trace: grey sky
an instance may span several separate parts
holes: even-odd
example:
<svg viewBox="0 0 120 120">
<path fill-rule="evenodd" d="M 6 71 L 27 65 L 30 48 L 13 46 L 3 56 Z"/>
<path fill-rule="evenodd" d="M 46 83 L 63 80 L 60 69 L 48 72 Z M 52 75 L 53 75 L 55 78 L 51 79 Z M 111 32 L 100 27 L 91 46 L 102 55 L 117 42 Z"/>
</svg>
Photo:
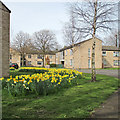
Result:
<svg viewBox="0 0 120 120">
<path fill-rule="evenodd" d="M 48 29 L 53 31 L 56 35 L 58 42 L 63 45 L 62 30 L 64 23 L 68 21 L 68 13 L 66 3 L 58 2 L 4 2 L 6 5 L 11 11 L 11 42 L 15 35 L 15 34 L 22 30 L 24 32 L 26 32 L 30 34 L 31 35 L 35 32 L 44 29 Z"/>
<path fill-rule="evenodd" d="M 11 42 L 17 33 L 20 31 L 26 32 L 30 34 L 31 35 L 35 32 L 43 29 L 47 29 L 51 30 L 56 34 L 57 40 L 61 45 L 64 45 L 63 38 L 62 30 L 65 22 L 68 22 L 69 18 L 67 7 L 67 3 L 66 0 L 64 1 L 66 2 L 4 2 L 6 5 L 11 11 Z M 107 33 L 103 33 L 100 38 L 102 40 L 104 40 L 104 37 L 108 36 L 105 34 Z M 117 29 L 117 26 L 113 26 L 116 27 Z M 34 0 L 36 1 L 38 0 Z"/>
</svg>

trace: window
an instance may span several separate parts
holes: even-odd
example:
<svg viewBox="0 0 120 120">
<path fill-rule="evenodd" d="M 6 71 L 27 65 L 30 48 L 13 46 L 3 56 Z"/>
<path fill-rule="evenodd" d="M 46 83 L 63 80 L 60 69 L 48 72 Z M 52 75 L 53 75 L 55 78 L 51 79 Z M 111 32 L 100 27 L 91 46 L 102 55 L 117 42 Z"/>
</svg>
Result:
<svg viewBox="0 0 120 120">
<path fill-rule="evenodd" d="M 31 58 L 31 55 L 28 55 L 28 58 Z"/>
<path fill-rule="evenodd" d="M 61 54 L 61 57 L 59 58 L 64 59 L 64 51 L 63 51 L 59 54 Z"/>
<path fill-rule="evenodd" d="M 12 55 L 10 55 L 10 59 L 12 59 Z"/>
<path fill-rule="evenodd" d="M 31 65 L 31 61 L 28 61 L 28 65 Z"/>
<path fill-rule="evenodd" d="M 70 55 L 74 54 L 73 53 L 73 50 L 71 48 L 70 50 Z"/>
<path fill-rule="evenodd" d="M 113 54 L 114 57 L 118 57 L 119 56 L 119 52 L 118 51 L 114 51 Z"/>
<path fill-rule="evenodd" d="M 90 48 L 88 48 L 88 57 L 91 57 L 90 52 Z"/>
<path fill-rule="evenodd" d="M 72 66 L 72 59 L 70 59 L 70 66 Z"/>
<path fill-rule="evenodd" d="M 42 59 L 43 57 L 40 55 L 37 56 L 38 59 Z"/>
<path fill-rule="evenodd" d="M 37 61 L 37 65 L 42 65 L 42 61 Z"/>
<path fill-rule="evenodd" d="M 106 56 L 106 51 L 103 51 L 102 54 L 102 56 Z"/>
<path fill-rule="evenodd" d="M 103 59 L 103 64 L 106 65 L 107 65 L 107 63 L 106 59 Z"/>
<path fill-rule="evenodd" d="M 120 66 L 120 60 L 114 60 L 113 64 L 115 65 L 113 66 Z"/>
<path fill-rule="evenodd" d="M 48 57 L 50 58 L 51 59 L 52 59 L 52 55 Z"/>
<path fill-rule="evenodd" d="M 92 60 L 88 59 L 88 68 L 91 68 L 91 61 Z"/>
</svg>

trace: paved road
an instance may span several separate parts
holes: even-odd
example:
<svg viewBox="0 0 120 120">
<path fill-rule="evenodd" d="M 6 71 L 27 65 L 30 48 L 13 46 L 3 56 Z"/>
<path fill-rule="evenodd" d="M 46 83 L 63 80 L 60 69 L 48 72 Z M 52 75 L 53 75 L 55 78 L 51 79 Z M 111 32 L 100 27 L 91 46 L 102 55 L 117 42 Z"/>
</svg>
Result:
<svg viewBox="0 0 120 120">
<path fill-rule="evenodd" d="M 97 69 L 96 72 L 96 74 L 102 74 L 116 77 L 118 78 L 118 75 L 120 79 L 120 77 L 118 73 L 120 73 L 120 69 L 119 71 L 117 70 L 107 70 L 101 69 Z M 87 69 L 83 69 L 78 71 L 81 71 L 79 72 L 87 73 L 91 73 L 91 72 L 90 68 L 89 70 Z"/>
<path fill-rule="evenodd" d="M 118 111 L 118 106 L 120 106 L 120 102 L 118 102 L 118 98 L 120 95 L 120 89 L 113 94 L 113 95 L 108 98 L 108 100 L 106 100 L 104 104 L 101 105 L 101 107 L 96 109 L 94 114 L 92 114 L 91 118 L 120 118 L 120 111 Z M 120 71 L 116 70 L 105 70 L 99 69 L 101 70 L 96 70 L 97 75 L 98 74 L 102 74 L 116 77 L 118 78 L 118 75 Z M 87 73 L 91 73 L 91 70 L 79 70 L 80 72 Z"/>
</svg>

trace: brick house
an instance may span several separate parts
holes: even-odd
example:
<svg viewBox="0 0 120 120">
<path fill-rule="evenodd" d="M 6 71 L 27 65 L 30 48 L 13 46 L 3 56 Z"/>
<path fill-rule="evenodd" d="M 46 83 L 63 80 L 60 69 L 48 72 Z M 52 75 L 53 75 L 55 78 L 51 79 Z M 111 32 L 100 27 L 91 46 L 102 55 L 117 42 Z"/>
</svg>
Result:
<svg viewBox="0 0 120 120">
<path fill-rule="evenodd" d="M 87 40 L 86 40 L 78 43 L 73 46 L 75 47 L 69 46 L 64 48 L 58 51 L 58 53 L 56 53 L 56 63 L 61 64 L 63 64 L 65 68 L 83 68 L 83 69 L 87 68 L 91 68 L 92 54 L 92 46 L 93 40 L 92 38 Z M 102 68 L 102 41 L 100 39 L 96 38 L 96 44 L 95 55 L 95 59 L 96 63 L 95 64 L 96 68 Z"/>
<path fill-rule="evenodd" d="M 46 59 L 48 57 L 50 61 L 50 64 L 61 64 L 66 68 L 84 69 L 90 68 L 92 67 L 91 63 L 92 59 L 92 48 L 93 38 L 86 40 L 78 43 L 73 46 L 70 46 L 63 48 L 57 52 L 53 54 L 50 53 L 46 55 L 45 56 Z M 102 42 L 100 39 L 96 38 L 95 58 L 95 67 L 98 68 L 108 68 L 112 67 L 114 68 L 118 68 L 120 64 L 120 49 L 114 46 L 102 46 Z M 42 62 L 41 55 L 36 52 L 31 52 L 33 53 L 26 53 L 25 56 L 25 65 L 28 66 L 42 66 L 43 63 Z M 20 63 L 21 58 L 19 53 L 16 51 L 12 49 L 10 53 L 11 53 L 10 60 L 13 64 L 13 62 L 18 63 L 19 66 L 21 66 Z M 46 61 L 45 64 L 46 66 Z"/>
<path fill-rule="evenodd" d="M 24 65 L 27 66 L 32 66 L 41 67 L 43 64 L 42 58 L 42 54 L 41 54 L 36 51 L 32 51 L 30 52 L 26 52 L 24 58 Z M 14 49 L 10 48 L 10 62 L 13 63 L 17 63 L 20 68 L 21 64 L 22 61 L 20 53 Z M 44 61 L 45 61 L 44 65 L 48 64 L 47 63 L 46 58 L 48 57 L 50 64 L 55 64 L 55 53 L 49 53 L 45 55 L 45 57 Z"/>
<path fill-rule="evenodd" d="M 56 53 L 56 63 L 59 64 L 63 64 L 65 68 L 71 68 L 80 69 L 84 69 L 91 68 L 92 54 L 92 45 L 93 41 L 92 38 L 78 43 L 73 46 L 75 47 L 69 46 L 64 48 L 60 50 Z M 102 46 L 102 41 L 100 39 L 96 38 L 96 42 L 95 55 L 95 67 L 98 68 L 111 68 L 109 67 L 118 68 L 120 65 L 120 49 L 115 46 Z"/>
<path fill-rule="evenodd" d="M 10 41 L 10 15 L 11 11 L 0 1 L 0 77 L 8 77 L 9 75 L 9 47 L 10 43 L 9 45 Z"/>
<path fill-rule="evenodd" d="M 102 55 L 103 67 L 107 67 L 116 68 L 120 67 L 120 48 L 119 48 L 115 46 L 102 46 Z"/>
</svg>

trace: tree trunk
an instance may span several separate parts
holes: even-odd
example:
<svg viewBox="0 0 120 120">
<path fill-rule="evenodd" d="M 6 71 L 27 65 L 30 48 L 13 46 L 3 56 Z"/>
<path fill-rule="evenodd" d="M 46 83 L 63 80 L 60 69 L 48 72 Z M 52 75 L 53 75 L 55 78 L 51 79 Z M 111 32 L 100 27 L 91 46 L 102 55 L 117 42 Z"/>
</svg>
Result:
<svg viewBox="0 0 120 120">
<path fill-rule="evenodd" d="M 95 40 L 95 36 L 93 36 L 93 40 L 92 53 L 92 81 L 91 79 L 92 82 L 96 81 L 96 76 L 95 63 L 95 44 L 96 46 Z"/>
<path fill-rule="evenodd" d="M 95 8 L 94 20 L 93 27 L 93 35 L 92 36 L 93 40 L 92 53 L 92 76 L 91 81 L 94 82 L 96 81 L 96 76 L 95 63 L 95 50 L 96 42 L 95 38 L 96 28 L 96 23 L 97 9 L 97 0 L 96 0 L 95 4 L 94 2 Z"/>
<path fill-rule="evenodd" d="M 22 66 L 24 66 L 24 54 L 22 52 Z"/>
<path fill-rule="evenodd" d="M 46 67 L 44 65 L 45 61 L 44 58 L 45 56 L 43 54 L 43 67 Z"/>
</svg>

